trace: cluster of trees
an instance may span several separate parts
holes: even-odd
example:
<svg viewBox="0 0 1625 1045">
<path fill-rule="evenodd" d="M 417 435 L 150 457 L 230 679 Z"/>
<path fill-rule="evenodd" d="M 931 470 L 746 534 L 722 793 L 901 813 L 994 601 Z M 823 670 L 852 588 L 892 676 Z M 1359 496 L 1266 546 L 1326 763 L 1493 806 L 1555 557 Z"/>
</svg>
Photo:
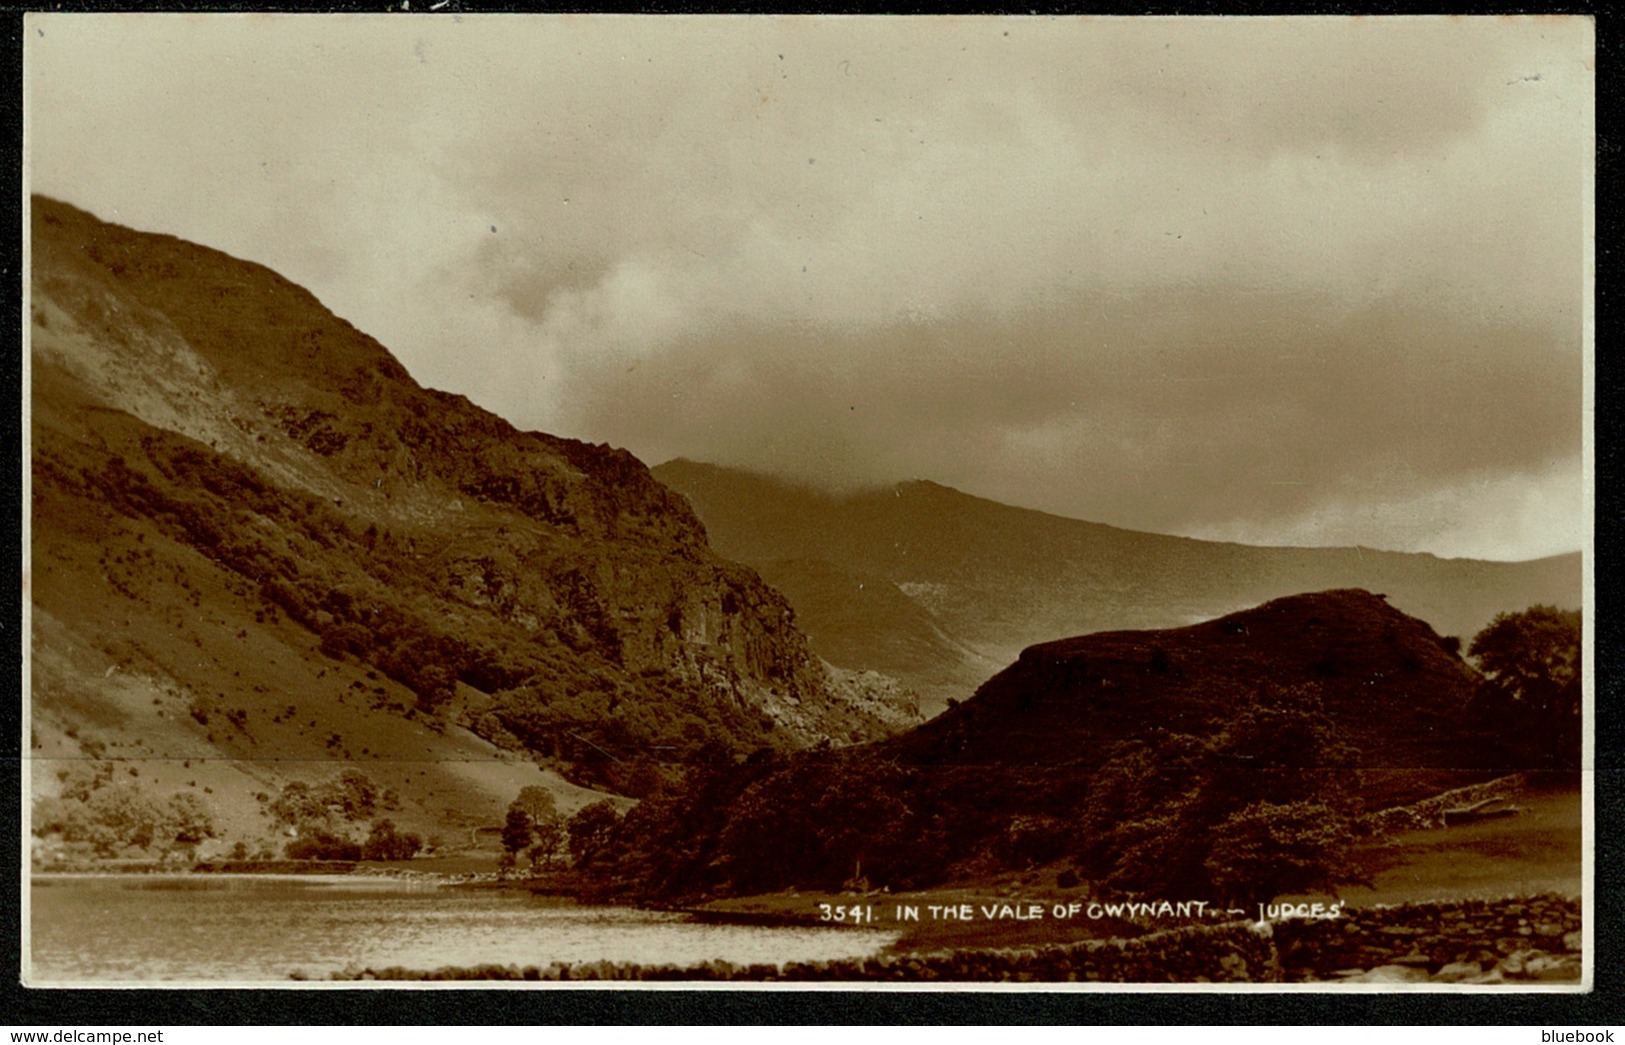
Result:
<svg viewBox="0 0 1625 1045">
<path fill-rule="evenodd" d="M 994 828 L 999 812 L 974 807 L 978 798 L 994 795 L 985 780 L 952 796 L 920 768 L 870 758 L 860 749 L 822 749 L 789 756 L 763 748 L 740 763 L 727 759 L 694 765 L 682 783 L 653 794 L 632 808 L 592 865 L 605 893 L 666 898 L 778 891 L 788 887 L 838 889 L 849 883 L 904 888 L 928 884 Z"/>
<path fill-rule="evenodd" d="M 1329 889 L 1353 880 L 1348 851 L 1354 840 L 1360 778 L 1358 753 L 1341 741 L 1309 691 L 1271 695 L 1253 705 L 1214 739 L 1183 737 L 1172 743 L 1123 745 L 1099 772 L 1083 812 L 1080 870 L 1109 889 L 1139 895 L 1213 895 L 1227 902 L 1252 902 L 1287 893 Z M 1505 769 L 1567 770 L 1580 767 L 1582 714 L 1581 614 L 1539 605 L 1520 612 L 1499 614 L 1466 649 L 1484 677 L 1466 728 L 1484 728 L 1503 744 Z"/>
<path fill-rule="evenodd" d="M 41 837 L 57 836 L 70 847 L 101 858 L 115 858 L 133 853 L 190 856 L 196 845 L 215 835 L 213 813 L 201 797 L 189 791 L 176 792 L 163 799 L 150 797 L 135 784 L 116 779 L 112 762 L 98 762 L 63 770 L 58 774 L 61 785 L 59 797 L 37 799 L 33 805 L 32 832 Z"/>
<path fill-rule="evenodd" d="M 599 868 L 608 888 L 667 897 L 770 892 L 786 888 L 923 887 L 961 871 L 1022 867 L 1069 857 L 1101 894 L 1251 900 L 1346 881 L 1360 785 L 1358 752 L 1342 741 L 1310 688 L 1258 693 L 1212 735 L 1194 736 L 1160 730 L 1117 746 L 1098 770 L 1077 766 L 923 766 L 878 759 L 865 749 L 809 752 L 789 758 L 764 749 L 743 764 L 700 768 L 683 786 L 647 799 L 629 813 Z"/>
<path fill-rule="evenodd" d="M 1571 770 L 1580 769 L 1583 701 L 1582 614 L 1539 604 L 1521 612 L 1499 614 L 1470 644 L 1467 651 L 1485 678 L 1473 710 L 1479 725 L 1500 739 L 1509 766 L 1524 769 Z"/>
<path fill-rule="evenodd" d="M 423 847 L 422 838 L 416 833 L 399 831 L 393 821 L 387 818 L 381 818 L 372 823 L 368 836 L 362 845 L 361 858 L 366 860 L 387 861 L 411 860 Z"/>
<path fill-rule="evenodd" d="M 309 827 L 284 847 L 284 855 L 289 859 L 301 860 L 378 861 L 394 861 L 409 860 L 423 848 L 421 836 L 412 832 L 401 832 L 391 819 L 383 818 L 373 821 L 365 840 L 357 841 L 350 833 L 340 833 L 321 827 Z"/>
<path fill-rule="evenodd" d="M 381 787 L 359 770 L 346 769 L 333 777 L 315 785 L 294 781 L 284 785 L 277 797 L 270 801 L 267 811 L 278 824 L 297 828 L 313 824 L 347 823 L 368 818 L 381 809 L 397 809 L 399 804 L 398 796 L 390 789 Z"/>
<path fill-rule="evenodd" d="M 265 809 L 275 823 L 296 833 L 283 849 L 288 859 L 357 860 L 408 860 L 422 848 L 422 839 L 416 833 L 401 833 L 393 821 L 377 814 L 399 808 L 398 796 L 390 789 L 382 788 L 359 770 L 349 769 L 313 786 L 297 780 L 286 784 Z M 368 825 L 367 835 L 358 837 L 362 824 Z"/>
<path fill-rule="evenodd" d="M 254 578 L 267 612 L 279 611 L 320 637 L 323 650 L 331 656 L 353 655 L 414 691 L 420 711 L 433 712 L 450 700 L 458 679 L 488 690 L 516 686 L 535 670 L 523 640 L 510 649 L 447 632 L 433 595 L 399 583 L 416 572 L 402 542 L 371 527 L 363 532 L 333 506 L 299 492 L 276 487 L 239 462 L 185 445 L 178 439 L 160 434 L 143 440 L 147 460 L 131 463 L 111 454 L 100 469 L 88 468 L 64 479 L 128 515 L 151 518 L 172 537 L 200 549 L 244 578 Z M 253 515 L 276 521 L 289 541 L 267 540 L 262 528 L 240 524 Z M 346 553 L 364 542 L 370 554 L 359 558 Z"/>
<path fill-rule="evenodd" d="M 348 655 L 373 666 L 414 692 L 417 711 L 434 713 L 454 697 L 456 682 L 465 677 L 485 685 L 514 682 L 509 672 L 496 664 L 489 650 L 440 632 L 416 617 L 388 605 L 372 605 L 337 587 L 323 594 L 313 620 L 319 635 L 321 652 L 336 659 Z"/>
<path fill-rule="evenodd" d="M 1360 812 L 1359 752 L 1342 741 L 1311 688 L 1261 692 L 1215 736 L 1171 734 L 1119 744 L 1097 774 L 1080 812 L 1077 855 L 1080 873 L 1108 893 L 1136 897 L 1209 897 L 1236 905 L 1269 900 L 1284 893 L 1328 889 L 1353 879 L 1348 852 L 1356 836 L 1355 821 Z"/>
<path fill-rule="evenodd" d="M 735 700 L 731 695 L 657 669 L 646 669 L 631 679 L 616 679 L 611 671 L 584 674 L 581 657 L 550 658 L 525 684 L 498 694 L 491 705 L 489 731 L 511 735 L 530 750 L 549 758 L 572 781 L 641 799 L 679 781 L 686 766 L 721 761 L 731 764 L 735 758 L 776 742 L 772 720 Z"/>
<path fill-rule="evenodd" d="M 522 853 L 533 871 L 551 869 L 566 852 L 573 866 L 584 866 L 591 862 L 612 837 L 621 820 L 614 803 L 606 799 L 587 805 L 568 818 L 561 817 L 551 794 L 538 786 L 526 786 L 508 808 L 501 837 L 504 850 L 500 866 L 505 872 L 517 867 Z"/>
</svg>

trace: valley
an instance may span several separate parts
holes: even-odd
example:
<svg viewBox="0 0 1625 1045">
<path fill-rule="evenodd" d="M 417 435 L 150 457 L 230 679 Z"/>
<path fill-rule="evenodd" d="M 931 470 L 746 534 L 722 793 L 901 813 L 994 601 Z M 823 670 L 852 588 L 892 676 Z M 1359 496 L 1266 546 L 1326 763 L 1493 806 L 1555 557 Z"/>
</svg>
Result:
<svg viewBox="0 0 1625 1045">
<path fill-rule="evenodd" d="M 486 919 L 532 890 L 581 900 L 537 932 L 611 911 L 639 924 L 806 923 L 821 904 L 1051 910 L 1096 902 L 1206 902 L 1227 913 L 1281 897 L 1453 902 L 1502 890 L 1571 896 L 1580 854 L 1575 789 L 1555 785 L 1522 820 L 1415 835 L 1373 827 L 1368 815 L 1512 772 L 1578 765 L 1580 556 L 1503 564 L 1349 548 L 1260 548 L 1141 533 L 1010 507 L 921 480 L 843 497 L 681 459 L 650 469 L 627 451 L 515 427 L 461 397 L 421 387 L 385 348 L 269 269 L 167 236 L 133 231 L 36 196 L 32 224 L 27 698 L 33 867 L 39 872 L 217 870 L 304 869 L 489 885 L 516 897 L 464 904 Z M 1002 947 L 1070 947 L 1156 935 L 1127 917 L 1048 918 L 1015 914 L 892 926 L 896 939 L 858 949 L 906 956 Z M 1514 696 L 1468 645 L 1496 615 L 1540 605 L 1559 649 L 1549 689 Z"/>
</svg>

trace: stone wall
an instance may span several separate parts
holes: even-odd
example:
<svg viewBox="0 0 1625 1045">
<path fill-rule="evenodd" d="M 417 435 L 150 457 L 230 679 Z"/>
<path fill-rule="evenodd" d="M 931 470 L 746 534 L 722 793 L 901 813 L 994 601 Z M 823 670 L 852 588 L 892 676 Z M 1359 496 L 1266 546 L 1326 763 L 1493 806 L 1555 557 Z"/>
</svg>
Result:
<svg viewBox="0 0 1625 1045">
<path fill-rule="evenodd" d="M 1580 976 L 1581 916 L 1579 901 L 1551 895 L 1527 898 L 1409 905 L 1348 910 L 1338 919 L 1284 921 L 1274 925 L 1274 942 L 1286 981 L 1325 980 L 1497 983 L 1511 981 L 1576 981 Z"/>
<path fill-rule="evenodd" d="M 1377 811 L 1361 818 L 1361 826 L 1375 834 L 1393 834 L 1412 830 L 1440 828 L 1444 826 L 1444 814 L 1446 810 L 1494 798 L 1510 799 L 1529 790 L 1528 774 L 1515 774 L 1494 780 L 1449 791 L 1409 805 Z"/>
<path fill-rule="evenodd" d="M 1197 925 L 1120 940 L 1096 940 L 1034 948 L 966 949 L 920 954 L 893 954 L 825 962 L 743 965 L 718 960 L 691 967 L 602 962 L 571 965 L 449 967 L 429 972 L 399 968 L 348 970 L 330 976 L 338 980 L 512 980 L 535 981 L 632 980 L 777 982 L 794 981 L 891 981 L 956 983 L 1054 982 L 1150 983 L 1409 982 L 1469 983 L 1576 982 L 1580 974 L 1580 908 L 1577 900 L 1548 895 L 1529 898 L 1344 909 L 1336 919 Z"/>
</svg>

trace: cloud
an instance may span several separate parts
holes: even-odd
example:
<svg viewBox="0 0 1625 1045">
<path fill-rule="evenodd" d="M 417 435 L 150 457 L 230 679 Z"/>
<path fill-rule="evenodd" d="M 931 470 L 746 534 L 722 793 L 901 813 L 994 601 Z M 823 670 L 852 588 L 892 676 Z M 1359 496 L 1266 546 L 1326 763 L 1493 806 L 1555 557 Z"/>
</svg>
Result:
<svg viewBox="0 0 1625 1045">
<path fill-rule="evenodd" d="M 1428 536 L 1402 507 L 1486 482 L 1510 496 L 1576 473 L 1591 109 L 1590 22 L 1574 19 L 529 18 L 35 18 L 29 65 L 35 184 L 110 217 L 191 237 L 274 265 L 392 348 L 421 381 L 462 392 L 520 424 L 626 446 L 652 462 L 678 453 L 844 485 L 922 475 L 1022 504 L 1149 529 L 1300 535 L 1328 513 L 1365 520 L 1361 544 L 1471 549 L 1472 526 Z M 1530 548 L 1550 544 L 1550 521 L 1501 511 L 1499 518 L 1530 518 Z"/>
<path fill-rule="evenodd" d="M 1583 476 L 1574 461 L 1561 461 L 1546 469 L 1509 476 L 1502 474 L 1471 476 L 1409 494 L 1382 498 L 1369 495 L 1336 497 L 1316 504 L 1295 517 L 1260 522 L 1236 518 L 1221 524 L 1191 528 L 1186 536 L 1260 544 L 1323 546 L 1363 544 L 1370 533 L 1383 532 L 1394 545 L 1429 548 L 1442 556 L 1518 560 L 1572 552 L 1579 542 L 1590 508 L 1585 502 Z"/>
<path fill-rule="evenodd" d="M 1555 460 L 1579 459 L 1581 361 L 1577 349 L 1552 351 L 1545 331 L 1446 320 L 1411 302 L 1385 301 L 1354 310 L 1318 299 L 1209 289 L 1153 294 L 1013 320 L 958 316 L 841 336 L 822 330 L 801 335 L 745 326 L 664 348 L 657 356 L 626 366 L 597 354 L 568 384 L 583 393 L 569 408 L 578 430 L 613 424 L 657 460 L 680 454 L 850 486 L 923 475 L 1005 500 L 1127 526 L 1184 533 L 1239 519 L 1261 534 L 1273 518 L 1292 518 L 1325 500 L 1410 498 L 1464 476 L 1544 471 Z"/>
</svg>

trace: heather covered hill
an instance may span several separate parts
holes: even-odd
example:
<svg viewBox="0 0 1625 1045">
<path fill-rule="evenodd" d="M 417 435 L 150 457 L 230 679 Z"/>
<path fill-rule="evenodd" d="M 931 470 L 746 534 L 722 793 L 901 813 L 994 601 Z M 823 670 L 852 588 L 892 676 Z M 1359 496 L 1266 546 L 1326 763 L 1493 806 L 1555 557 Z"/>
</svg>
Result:
<svg viewBox="0 0 1625 1045">
<path fill-rule="evenodd" d="M 1202 896 L 1240 889 L 1237 868 L 1206 866 L 1227 844 L 1237 865 L 1276 852 L 1285 867 L 1290 846 L 1277 842 L 1243 845 L 1247 835 L 1315 837 L 1318 822 L 1337 826 L 1326 846 L 1347 835 L 1362 813 L 1409 802 L 1466 782 L 1518 768 L 1495 721 L 1486 721 L 1473 704 L 1482 679 L 1434 629 L 1362 589 L 1290 596 L 1201 624 L 1167 630 L 1094 634 L 1033 646 L 963 703 L 906 733 L 855 748 L 782 757 L 766 754 L 695 780 L 688 792 L 645 803 L 628 816 L 603 877 L 635 893 L 692 897 L 840 887 L 854 881 L 902 889 L 973 880 L 1008 869 L 1075 859 L 1078 875 L 1128 895 Z M 1306 884 L 1281 878 L 1278 892 Z"/>
<path fill-rule="evenodd" d="M 1003 505 L 924 480 L 843 496 L 802 488 L 773 478 L 678 459 L 655 467 L 656 476 L 689 499 L 719 552 L 755 566 L 789 598 L 817 651 L 837 664 L 886 672 L 914 686 L 938 710 L 948 698 L 961 699 L 1026 646 L 1061 635 L 1128 629 L 1164 629 L 1206 620 L 1297 592 L 1355 587 L 1385 593 L 1392 605 L 1465 642 L 1498 613 L 1540 603 L 1577 608 L 1582 600 L 1579 554 L 1519 563 L 1490 562 L 1356 548 L 1268 548 L 1142 533 Z M 883 597 L 872 591 L 878 583 L 890 588 Z"/>
<path fill-rule="evenodd" d="M 810 652 L 787 603 L 752 570 L 716 555 L 691 510 L 625 451 L 517 429 L 460 397 L 421 388 L 383 347 L 270 270 L 179 239 L 112 226 L 68 205 L 35 197 L 31 225 L 32 724 L 43 789 L 52 788 L 51 760 L 123 759 L 165 788 L 188 785 L 245 826 L 259 823 L 251 795 L 343 760 L 366 760 L 404 796 L 405 819 L 430 827 L 496 817 L 521 785 L 541 779 L 533 758 L 577 781 L 619 790 L 648 783 L 652 767 L 756 750 L 869 740 L 915 721 L 911 698 L 883 679 L 831 669 Z M 551 776 L 566 809 L 587 798 Z"/>
</svg>

